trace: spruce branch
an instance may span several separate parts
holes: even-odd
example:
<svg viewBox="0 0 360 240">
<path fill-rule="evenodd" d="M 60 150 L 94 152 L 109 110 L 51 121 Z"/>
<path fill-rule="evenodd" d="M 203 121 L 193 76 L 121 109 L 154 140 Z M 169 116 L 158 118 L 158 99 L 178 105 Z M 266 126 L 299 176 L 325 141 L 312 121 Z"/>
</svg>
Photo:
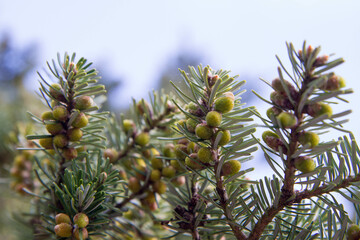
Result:
<svg viewBox="0 0 360 240">
<path fill-rule="evenodd" d="M 351 177 L 342 180 L 340 184 L 330 189 L 326 183 L 321 186 L 310 190 L 306 189 L 300 192 L 295 192 L 294 187 L 297 181 L 296 175 L 296 171 L 300 170 L 305 173 L 314 171 L 315 167 L 315 162 L 308 155 L 314 155 L 315 156 L 329 150 L 323 147 L 317 150 L 318 138 L 317 134 L 306 130 L 315 123 L 315 118 L 321 115 L 325 117 L 319 121 L 323 121 L 332 116 L 331 108 L 327 105 L 320 102 L 321 101 L 337 95 L 328 95 L 329 91 L 337 90 L 343 87 L 341 78 L 332 74 L 318 75 L 324 71 L 315 71 L 318 67 L 328 70 L 339 64 L 327 63 L 327 56 L 318 56 L 320 48 L 313 49 L 310 45 L 307 49 L 304 42 L 303 50 L 296 54 L 292 44 L 288 44 L 288 51 L 291 64 L 293 68 L 294 76 L 291 76 L 287 70 L 283 66 L 279 58 L 278 59 L 283 69 L 293 81 L 296 85 L 296 87 L 284 79 L 281 69 L 278 67 L 279 78 L 273 80 L 271 85 L 275 91 L 271 94 L 271 99 L 273 106 L 267 113 L 273 126 L 268 125 L 276 130 L 276 134 L 268 131 L 263 134 L 263 139 L 272 151 L 284 153 L 285 158 L 283 159 L 284 169 L 283 183 L 278 201 L 274 202 L 270 207 L 265 210 L 249 234 L 248 239 L 259 239 L 262 235 L 266 228 L 280 212 L 296 203 L 301 203 L 304 199 L 315 197 L 341 189 L 349 186 L 351 181 L 358 181 L 357 177 Z M 346 94 L 348 91 L 339 91 L 338 94 Z M 267 120 L 263 119 L 264 123 L 267 124 Z M 308 156 L 302 157 L 305 152 Z M 269 161 L 274 161 L 274 160 L 268 157 Z M 318 92 L 323 89 L 324 93 Z M 321 128 L 326 128 L 326 125 Z M 340 63 L 343 61 L 336 61 Z"/>
</svg>

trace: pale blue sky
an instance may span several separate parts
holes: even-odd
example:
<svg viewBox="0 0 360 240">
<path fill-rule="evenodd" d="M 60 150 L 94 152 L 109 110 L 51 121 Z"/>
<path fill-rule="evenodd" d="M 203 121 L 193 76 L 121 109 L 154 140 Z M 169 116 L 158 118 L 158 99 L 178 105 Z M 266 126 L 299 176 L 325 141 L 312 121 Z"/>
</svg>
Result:
<svg viewBox="0 0 360 240">
<path fill-rule="evenodd" d="M 76 52 L 78 56 L 83 56 L 92 61 L 109 64 L 105 67 L 112 75 L 122 77 L 124 84 L 120 94 L 122 106 L 129 105 L 132 96 L 138 99 L 145 96 L 156 85 L 153 81 L 157 79 L 167 60 L 181 48 L 194 49 L 204 54 L 206 58 L 202 64 L 213 64 L 215 68 L 231 69 L 234 74 L 244 74 L 272 80 L 276 75 L 277 60 L 273 57 L 277 54 L 286 62 L 287 60 L 285 41 L 292 41 L 299 49 L 304 40 L 315 46 L 321 45 L 324 53 L 336 53 L 336 57 L 344 57 L 347 62 L 336 71 L 347 80 L 347 85 L 356 91 L 352 96 L 346 98 L 353 102 L 339 110 L 353 108 L 352 124 L 348 125 L 360 140 L 360 130 L 357 125 L 360 114 L 358 105 L 360 85 L 359 81 L 360 71 L 359 45 L 360 41 L 360 1 L 352 0 L 292 0 L 217 1 L 211 0 L 191 1 L 187 0 L 177 1 L 139 1 L 111 0 L 103 1 L 65 0 L 61 1 L 35 0 L 30 1 L 16 0 L 7 1 L 0 2 L 0 33 L 9 32 L 19 47 L 33 42 L 38 43 L 40 52 L 38 69 L 45 67 L 45 62 L 56 57 L 57 52 Z M 263 82 L 257 82 L 265 88 L 264 92 L 269 94 L 270 90 Z M 268 106 L 259 107 L 263 113 Z M 37 79 L 35 71 L 32 78 Z"/>
</svg>

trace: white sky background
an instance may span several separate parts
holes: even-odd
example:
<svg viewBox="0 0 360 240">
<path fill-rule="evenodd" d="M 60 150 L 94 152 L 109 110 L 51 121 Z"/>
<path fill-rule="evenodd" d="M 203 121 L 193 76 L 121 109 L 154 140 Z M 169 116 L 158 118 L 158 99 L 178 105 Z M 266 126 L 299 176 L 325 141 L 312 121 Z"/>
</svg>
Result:
<svg viewBox="0 0 360 240">
<path fill-rule="evenodd" d="M 303 40 L 315 46 L 321 45 L 324 53 L 336 53 L 336 57 L 343 57 L 347 62 L 335 70 L 347 80 L 347 86 L 354 89 L 356 93 L 346 97 L 352 102 L 334 110 L 352 109 L 351 122 L 348 126 L 360 140 L 360 129 L 358 125 L 360 117 L 359 105 L 360 48 L 360 1 L 354 0 L 292 0 L 215 1 L 211 0 L 192 1 L 188 0 L 176 1 L 132 1 L 128 0 L 86 1 L 13 0 L 9 1 L 1 0 L 0 5 L 0 33 L 8 32 L 20 47 L 33 42 L 38 43 L 40 52 L 38 61 L 42 64 L 36 69 L 45 68 L 45 62 L 56 57 L 57 52 L 76 52 L 78 57 L 83 56 L 91 61 L 107 63 L 106 69 L 114 76 L 118 76 L 124 80 L 119 97 L 119 105 L 128 106 L 132 96 L 138 99 L 145 97 L 154 86 L 169 57 L 178 53 L 179 48 L 195 49 L 204 54 L 207 61 L 203 65 L 212 64 L 214 68 L 231 69 L 234 74 L 262 77 L 270 81 L 276 77 L 278 64 L 275 58 L 275 54 L 279 55 L 283 61 L 287 62 L 285 42 L 290 40 L 300 50 Z M 267 97 L 271 89 L 259 80 L 258 84 L 263 86 Z M 258 107 L 263 114 L 268 106 Z M 34 70 L 33 76 L 34 80 L 38 78 Z M 263 172 L 269 171 L 264 168 Z"/>
</svg>

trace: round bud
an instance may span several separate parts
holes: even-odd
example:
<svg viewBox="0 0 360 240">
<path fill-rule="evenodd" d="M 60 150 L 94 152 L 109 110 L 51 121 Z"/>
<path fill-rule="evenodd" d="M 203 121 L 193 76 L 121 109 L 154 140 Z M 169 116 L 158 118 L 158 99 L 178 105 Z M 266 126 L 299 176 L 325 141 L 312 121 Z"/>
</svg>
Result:
<svg viewBox="0 0 360 240">
<path fill-rule="evenodd" d="M 49 138 L 43 138 L 39 140 L 39 144 L 44 148 L 47 149 L 51 149 L 55 148 L 53 146 L 53 138 L 51 137 Z"/>
<path fill-rule="evenodd" d="M 55 135 L 60 133 L 63 129 L 63 125 L 60 123 L 55 123 L 53 124 L 46 124 L 45 127 L 50 134 Z"/>
<path fill-rule="evenodd" d="M 275 116 L 275 117 L 279 115 L 282 111 L 282 110 L 276 107 L 272 107 L 268 109 L 266 113 L 266 114 L 269 119 L 271 119 L 271 116 Z"/>
<path fill-rule="evenodd" d="M 226 162 L 225 162 L 222 167 L 221 171 L 221 175 L 226 176 L 230 176 L 235 174 L 239 172 L 241 168 L 241 163 L 239 161 L 235 160 L 230 160 Z"/>
<path fill-rule="evenodd" d="M 47 112 L 43 112 L 41 116 L 41 119 L 44 120 L 54 120 L 54 119 L 52 111 L 45 111 Z"/>
<path fill-rule="evenodd" d="M 293 85 L 289 82 L 285 80 L 284 81 L 282 84 L 282 81 L 278 78 L 277 78 L 272 81 L 272 86 L 274 90 L 280 93 L 284 93 L 286 92 L 284 87 L 283 84 L 284 83 L 287 88 L 289 91 L 290 92 L 294 91 L 295 89 Z"/>
<path fill-rule="evenodd" d="M 65 98 L 63 93 L 62 88 L 60 84 L 55 83 L 50 85 L 52 86 L 49 88 L 49 92 L 51 96 L 55 99 L 59 101 L 65 102 L 66 99 Z"/>
<path fill-rule="evenodd" d="M 77 157 L 78 155 L 78 150 L 74 148 L 65 148 L 62 153 L 65 159 L 68 160 L 68 161 L 73 159 Z"/>
<path fill-rule="evenodd" d="M 175 178 L 171 181 L 175 186 L 179 187 L 185 184 L 186 180 L 185 176 L 179 176 Z"/>
<path fill-rule="evenodd" d="M 82 128 L 88 125 L 88 121 L 89 121 L 87 116 L 83 113 L 79 113 L 79 115 L 73 120 L 72 125 L 75 128 Z"/>
<path fill-rule="evenodd" d="M 190 104 L 187 104 L 186 108 L 191 112 L 192 111 L 197 111 L 198 109 L 198 107 L 196 103 L 192 102 L 188 103 Z"/>
<path fill-rule="evenodd" d="M 280 151 L 281 148 L 282 150 L 282 152 L 285 153 L 287 152 L 287 149 L 282 141 L 279 136 L 275 133 L 269 130 L 268 130 L 264 132 L 263 131 L 262 137 L 263 141 L 272 149 L 276 151 Z"/>
<path fill-rule="evenodd" d="M 163 165 L 163 163 L 162 159 L 156 158 L 152 158 L 151 160 L 151 164 L 154 169 L 162 169 Z"/>
<path fill-rule="evenodd" d="M 72 128 L 67 131 L 67 136 L 69 140 L 73 142 L 78 141 L 82 138 L 83 134 L 82 130 L 81 130 L 78 128 Z"/>
<path fill-rule="evenodd" d="M 177 144 L 179 144 L 188 145 L 190 142 L 191 141 L 186 138 L 181 138 L 183 139 L 179 139 L 177 142 Z"/>
<path fill-rule="evenodd" d="M 195 142 L 189 142 L 187 146 L 187 152 L 191 153 L 196 152 L 198 151 L 199 147 Z"/>
<path fill-rule="evenodd" d="M 172 144 L 168 144 L 164 147 L 163 151 L 163 155 L 166 157 L 171 158 L 175 158 L 176 156 L 174 149 L 174 145 Z"/>
<path fill-rule="evenodd" d="M 167 188 L 167 186 L 165 182 L 163 181 L 157 181 L 153 184 L 153 188 L 156 193 L 160 194 L 160 195 L 165 193 Z"/>
<path fill-rule="evenodd" d="M 88 238 L 88 232 L 86 228 L 81 228 L 79 231 L 79 228 L 74 228 L 73 233 L 73 235 L 75 238 L 77 240 L 83 239 L 84 240 Z M 80 231 L 82 234 L 82 238 L 80 238 Z"/>
<path fill-rule="evenodd" d="M 111 149 L 107 149 L 105 150 L 103 156 L 104 154 L 104 158 L 109 158 L 109 160 L 112 164 L 113 163 L 117 160 L 118 154 L 118 152 L 113 148 L 109 148 Z"/>
<path fill-rule="evenodd" d="M 154 182 L 160 180 L 161 176 L 161 174 L 160 170 L 156 169 L 153 169 L 150 174 L 150 180 Z"/>
<path fill-rule="evenodd" d="M 73 217 L 73 221 L 75 225 L 76 224 L 79 228 L 84 228 L 89 224 L 89 220 L 88 216 L 84 213 L 78 213 Z"/>
<path fill-rule="evenodd" d="M 121 170 L 120 169 L 119 174 L 120 180 L 126 180 L 127 181 L 128 180 L 126 172 L 127 171 Z"/>
<path fill-rule="evenodd" d="M 213 135 L 213 131 L 210 127 L 205 124 L 198 124 L 196 127 L 195 132 L 196 136 L 200 138 L 201 139 L 207 140 L 211 138 Z"/>
<path fill-rule="evenodd" d="M 54 136 L 53 141 L 55 146 L 59 148 L 64 148 L 66 145 L 67 147 L 68 141 L 67 137 L 63 134 L 59 134 L 59 135 Z"/>
<path fill-rule="evenodd" d="M 69 113 L 67 109 L 65 109 L 67 108 L 61 105 L 58 106 L 56 106 L 53 108 L 53 112 L 52 112 L 54 119 L 61 121 L 66 121 L 68 117 Z"/>
<path fill-rule="evenodd" d="M 93 99 L 89 96 L 80 96 L 75 99 L 75 108 L 79 110 L 85 110 L 89 108 L 93 105 Z"/>
<path fill-rule="evenodd" d="M 190 168 L 199 170 L 204 168 L 205 167 L 201 164 L 199 162 L 197 158 L 197 154 L 195 153 L 193 153 L 188 156 L 190 157 L 186 157 L 185 162 L 186 166 L 190 167 Z"/>
<path fill-rule="evenodd" d="M 176 125 L 178 125 L 184 128 L 186 128 L 186 121 L 188 120 L 184 119 L 180 119 L 182 120 L 177 121 Z"/>
<path fill-rule="evenodd" d="M 170 165 L 176 169 L 178 171 L 179 171 L 183 170 L 179 162 L 177 161 L 179 160 L 170 160 Z"/>
<path fill-rule="evenodd" d="M 63 213 L 60 213 L 55 216 L 55 220 L 56 224 L 65 223 L 71 224 L 71 220 L 69 216 L 67 214 Z"/>
<path fill-rule="evenodd" d="M 134 193 L 136 193 L 140 191 L 141 187 L 139 179 L 135 178 L 137 177 L 132 177 L 130 178 L 129 179 L 128 184 L 128 188 Z"/>
<path fill-rule="evenodd" d="M 25 166 L 26 158 L 22 155 L 17 155 L 14 159 L 14 164 L 13 162 L 14 167 L 19 168 L 24 168 Z"/>
<path fill-rule="evenodd" d="M 187 146 L 183 144 L 177 144 L 176 146 L 175 144 L 175 149 L 174 149 L 176 157 L 181 160 L 185 160 L 186 157 L 188 152 L 187 151 Z"/>
<path fill-rule="evenodd" d="M 195 131 L 195 129 L 198 123 L 197 121 L 191 118 L 189 118 L 186 122 L 186 126 L 188 131 L 194 133 Z"/>
<path fill-rule="evenodd" d="M 57 224 L 54 229 L 56 235 L 60 237 L 71 237 L 72 235 L 72 226 L 70 224 L 66 223 L 59 223 L 61 224 Z"/>
<path fill-rule="evenodd" d="M 303 173 L 308 173 L 314 171 L 316 167 L 315 161 L 310 157 L 306 156 L 299 156 L 301 157 L 297 157 L 294 162 L 296 169 L 302 172 Z"/>
<path fill-rule="evenodd" d="M 331 77 L 326 80 L 325 81 L 319 88 L 320 89 L 328 91 L 335 91 L 340 89 L 341 88 L 345 87 L 346 85 L 344 78 L 341 77 L 336 75 L 332 75 Z"/>
<path fill-rule="evenodd" d="M 219 97 L 215 102 L 215 110 L 221 113 L 225 113 L 229 112 L 233 109 L 234 105 L 234 100 L 230 97 Z"/>
<path fill-rule="evenodd" d="M 143 132 L 139 134 L 135 137 L 135 143 L 140 146 L 144 147 L 145 146 L 149 143 L 150 139 L 150 137 L 149 133 L 145 132 Z"/>
<path fill-rule="evenodd" d="M 151 113 L 151 109 L 149 103 L 143 99 L 139 101 L 136 106 L 139 113 L 142 115 L 148 111 Z M 144 108 L 145 106 L 145 110 Z"/>
<path fill-rule="evenodd" d="M 213 156 L 212 151 L 208 148 L 200 148 L 198 152 L 197 153 L 197 157 L 200 162 L 205 163 L 209 163 L 213 161 Z"/>
<path fill-rule="evenodd" d="M 281 112 L 277 117 L 278 120 L 281 126 L 281 127 L 286 128 L 291 128 L 297 125 L 297 119 L 293 114 L 285 112 Z"/>
<path fill-rule="evenodd" d="M 227 92 L 223 93 L 224 98 L 225 97 L 227 97 L 230 98 L 233 102 L 235 99 L 235 97 L 233 93 L 231 92 Z"/>
<path fill-rule="evenodd" d="M 221 113 L 220 113 L 216 111 L 211 111 L 207 113 L 206 118 L 206 122 L 208 126 L 212 127 L 216 127 L 220 126 L 222 120 L 222 116 Z"/>
<path fill-rule="evenodd" d="M 166 167 L 165 166 L 162 170 L 162 175 L 167 178 L 171 178 L 175 176 L 176 172 L 176 169 L 174 167 L 170 166 Z"/>
<path fill-rule="evenodd" d="M 123 122 L 123 128 L 125 132 L 129 132 L 129 131 L 134 129 L 135 125 L 135 124 L 132 120 L 128 119 L 124 119 Z"/>
<path fill-rule="evenodd" d="M 321 103 L 317 103 L 310 105 L 306 106 L 305 110 L 309 115 L 313 117 L 317 117 L 323 115 L 323 114 L 327 114 L 328 117 L 331 117 L 332 115 L 332 110 L 331 105 L 320 102 Z"/>
<path fill-rule="evenodd" d="M 231 139 L 231 134 L 229 130 L 224 130 L 222 131 L 218 131 L 216 134 L 215 138 L 217 138 L 217 137 L 221 132 L 222 134 L 222 135 L 219 142 L 218 143 L 219 146 L 223 146 L 229 143 Z"/>
<path fill-rule="evenodd" d="M 309 144 L 310 148 L 312 148 L 318 145 L 319 141 L 319 137 L 316 133 L 312 132 L 302 132 L 299 137 L 299 141 L 303 146 L 307 144 Z"/>
<path fill-rule="evenodd" d="M 348 226 L 346 234 L 347 238 L 347 240 L 359 240 L 360 238 L 360 228 L 359 226 L 355 224 L 352 224 Z"/>
<path fill-rule="evenodd" d="M 344 78 L 340 76 L 338 76 L 339 82 L 339 88 L 342 88 L 346 87 L 346 82 Z"/>
</svg>

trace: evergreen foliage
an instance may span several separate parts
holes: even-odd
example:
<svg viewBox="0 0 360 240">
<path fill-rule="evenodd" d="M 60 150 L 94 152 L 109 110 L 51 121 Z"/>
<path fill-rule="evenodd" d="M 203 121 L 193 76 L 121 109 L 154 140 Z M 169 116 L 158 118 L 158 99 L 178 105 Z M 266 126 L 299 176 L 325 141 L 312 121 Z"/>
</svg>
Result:
<svg viewBox="0 0 360 240">
<path fill-rule="evenodd" d="M 353 92 L 345 88 L 344 79 L 333 72 L 333 68 L 343 63 L 343 59 L 329 60 L 327 55 L 320 55 L 320 47 L 314 49 L 305 43 L 300 51 L 295 51 L 293 44 L 286 44 L 292 69 L 288 71 L 279 59 L 278 77 L 271 82 L 264 81 L 274 90 L 268 99 L 255 93 L 261 99 L 271 105 L 266 114 L 261 114 L 252 106 L 246 107 L 241 98 L 245 81 L 238 81 L 236 76 L 231 76 L 229 71 L 212 69 L 208 66 L 189 67 L 188 71 L 179 70 L 185 84 L 182 88 L 173 83 L 174 93 L 152 92 L 148 100 L 133 101 L 130 118 L 99 111 L 105 92 L 104 86 L 98 84 L 97 73 L 83 57 L 75 62 L 75 55 L 58 56 L 58 62 L 47 63 L 53 79 L 47 80 L 39 74 L 41 80 L 39 92 L 49 109 L 40 116 L 30 115 L 39 126 L 33 134 L 27 136 L 32 146 L 20 148 L 23 152 L 14 159 L 14 189 L 23 194 L 31 195 L 33 208 L 30 213 L 24 213 L 21 221 L 33 227 L 34 239 L 247 239 L 345 239 L 356 239 L 360 232 L 357 226 L 360 215 L 358 189 L 360 178 L 359 159 L 360 151 L 351 132 L 342 128 L 350 109 L 336 114 L 332 109 L 332 104 L 346 101 L 342 96 Z M 243 169 L 243 162 L 252 160 L 253 154 L 260 147 L 267 162 L 274 172 L 273 176 L 257 180 L 247 178 L 255 168 Z M 338 194 L 355 205 L 355 218 L 350 217 L 334 194 Z M 331 141 L 325 141 L 322 134 L 334 130 L 347 134 Z M 262 139 L 257 139 L 254 134 L 256 130 L 262 132 Z M 257 123 L 253 118 L 260 119 L 261 123 Z"/>
</svg>

